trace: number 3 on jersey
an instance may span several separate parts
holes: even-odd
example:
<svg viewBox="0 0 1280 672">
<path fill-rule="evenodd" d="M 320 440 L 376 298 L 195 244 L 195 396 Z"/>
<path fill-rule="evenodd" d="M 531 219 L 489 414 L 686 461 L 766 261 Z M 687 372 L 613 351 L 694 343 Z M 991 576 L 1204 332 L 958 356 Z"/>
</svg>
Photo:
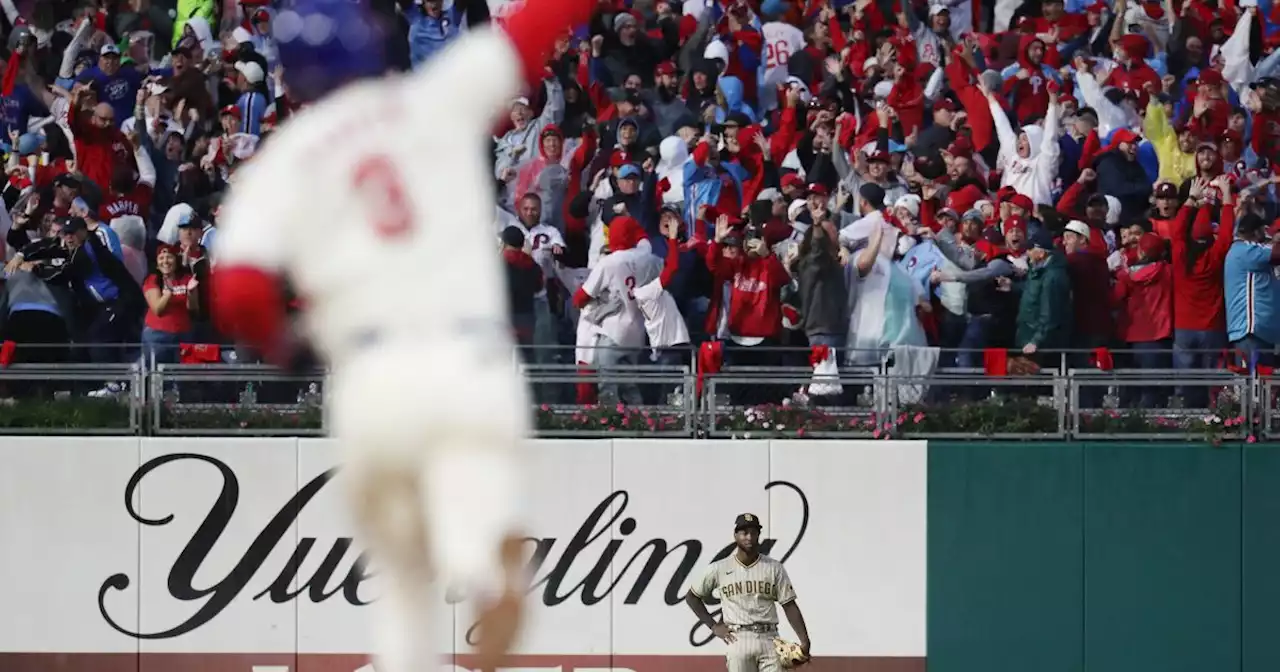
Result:
<svg viewBox="0 0 1280 672">
<path fill-rule="evenodd" d="M 402 181 L 393 162 L 385 155 L 374 155 L 358 160 L 353 173 L 353 185 L 358 193 L 364 197 L 371 212 L 373 229 L 379 237 L 393 239 L 403 237 L 413 229 L 412 208 Z"/>
</svg>

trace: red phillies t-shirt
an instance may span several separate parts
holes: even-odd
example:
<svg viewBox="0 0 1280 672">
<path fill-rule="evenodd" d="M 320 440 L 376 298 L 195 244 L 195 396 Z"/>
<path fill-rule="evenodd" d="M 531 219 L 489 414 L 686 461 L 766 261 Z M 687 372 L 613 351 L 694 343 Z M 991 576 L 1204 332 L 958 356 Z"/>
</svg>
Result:
<svg viewBox="0 0 1280 672">
<path fill-rule="evenodd" d="M 164 287 L 168 287 L 172 293 L 172 297 L 168 301 L 163 315 L 157 315 L 154 310 L 149 310 L 145 318 L 145 326 L 154 330 L 177 334 L 184 334 L 191 331 L 192 325 L 187 303 L 187 284 L 192 276 L 183 274 L 170 281 L 166 281 Z M 163 291 L 163 287 L 159 283 L 156 275 L 152 274 L 147 276 L 143 286 L 144 293 L 153 289 Z"/>
<path fill-rule="evenodd" d="M 117 217 L 133 215 L 148 219 L 150 214 L 153 189 L 150 185 L 138 184 L 127 194 L 108 194 L 100 208 L 99 216 L 103 221 L 108 222 Z"/>
</svg>

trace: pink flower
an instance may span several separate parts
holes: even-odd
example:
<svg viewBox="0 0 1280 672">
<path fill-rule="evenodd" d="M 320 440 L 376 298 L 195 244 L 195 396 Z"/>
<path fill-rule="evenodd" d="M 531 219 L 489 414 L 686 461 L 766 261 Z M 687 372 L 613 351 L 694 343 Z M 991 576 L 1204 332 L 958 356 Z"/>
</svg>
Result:
<svg viewBox="0 0 1280 672">
<path fill-rule="evenodd" d="M 1251 434 L 1246 438 L 1246 442 L 1250 444 L 1255 443 L 1256 443 L 1257 439 L 1256 438 L 1253 434 Z"/>
<path fill-rule="evenodd" d="M 624 417 L 621 423 L 623 427 L 628 427 L 630 423 L 630 419 L 626 417 Z"/>
<path fill-rule="evenodd" d="M 877 428 L 872 434 L 872 438 L 877 439 L 879 439 L 881 435 L 881 430 Z"/>
<path fill-rule="evenodd" d="M 620 413 L 625 412 L 625 408 L 623 404 L 622 403 L 618 403 L 616 407 L 616 411 Z"/>
<path fill-rule="evenodd" d="M 896 424 L 902 424 L 906 421 L 907 417 L 907 413 L 903 413 L 899 415 L 897 419 Z"/>
<path fill-rule="evenodd" d="M 803 428 L 796 430 L 796 435 L 799 439 L 799 437 L 803 437 L 805 434 L 805 432 Z"/>
<path fill-rule="evenodd" d="M 913 423 L 919 423 L 926 417 L 924 412 L 918 412 L 913 418 Z"/>
<path fill-rule="evenodd" d="M 601 418 L 599 422 L 601 425 L 607 424 L 608 420 L 607 418 Z"/>
<path fill-rule="evenodd" d="M 1242 425 L 1245 423 L 1245 419 L 1242 415 L 1235 417 L 1235 424 L 1238 425 Z"/>
<path fill-rule="evenodd" d="M 609 432 L 611 432 L 615 431 L 615 428 L 611 426 L 607 428 L 608 433 Z"/>
<path fill-rule="evenodd" d="M 647 420 L 647 425 L 650 430 L 653 430 L 655 427 L 655 422 L 652 418 Z"/>
</svg>

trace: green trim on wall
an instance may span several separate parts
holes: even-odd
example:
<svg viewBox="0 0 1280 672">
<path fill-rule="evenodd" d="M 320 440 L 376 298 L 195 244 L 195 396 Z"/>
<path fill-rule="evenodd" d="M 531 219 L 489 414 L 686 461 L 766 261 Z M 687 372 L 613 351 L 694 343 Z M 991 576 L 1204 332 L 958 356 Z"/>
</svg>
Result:
<svg viewBox="0 0 1280 672">
<path fill-rule="evenodd" d="M 1129 443 L 929 443 L 929 544 L 928 667 L 931 672 L 1273 672 L 1280 668 L 1280 504 L 1280 445 L 1233 445 Z"/>
</svg>

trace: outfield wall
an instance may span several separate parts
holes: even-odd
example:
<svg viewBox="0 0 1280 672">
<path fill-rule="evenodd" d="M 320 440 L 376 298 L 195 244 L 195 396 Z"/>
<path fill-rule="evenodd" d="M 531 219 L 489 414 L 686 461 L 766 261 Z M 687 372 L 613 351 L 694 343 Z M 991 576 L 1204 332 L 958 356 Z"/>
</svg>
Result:
<svg viewBox="0 0 1280 672">
<path fill-rule="evenodd" d="M 364 667 L 370 641 L 365 604 L 378 596 L 377 567 L 365 568 L 345 515 L 335 446 L 324 439 L 2 439 L 0 445 L 0 535 L 11 550 L 0 556 L 0 670 L 7 672 L 110 672 L 130 670 L 225 672 L 349 672 Z M 541 559 L 536 565 L 532 627 L 518 648 L 518 670 L 699 672 L 723 669 L 723 650 L 681 602 L 690 578 L 705 564 L 730 552 L 734 516 L 747 511 L 761 516 L 770 553 L 787 562 L 823 669 L 900 672 L 924 669 L 927 450 L 924 442 L 617 441 L 531 442 L 526 524 Z M 452 671 L 468 669 L 470 604 L 447 605 L 441 596 L 440 650 L 454 653 Z"/>
<path fill-rule="evenodd" d="M 536 549 L 533 626 L 520 644 L 515 669 L 566 672 L 709 672 L 723 669 L 722 650 L 679 601 L 697 568 L 729 551 L 733 517 L 745 511 L 761 515 L 771 555 L 785 560 L 813 635 L 816 670 L 874 672 L 1273 672 L 1280 669 L 1280 614 L 1280 449 L 1273 445 L 957 443 L 842 441 L 597 441 L 531 441 L 527 514 L 531 557 Z M 366 567 L 345 515 L 333 443 L 322 439 L 2 438 L 0 447 L 0 672 L 354 672 L 368 672 L 368 606 L 378 595 L 377 567 Z M 438 647 L 451 654 L 450 672 L 469 669 L 470 604 L 447 604 L 442 595 Z"/>
</svg>

